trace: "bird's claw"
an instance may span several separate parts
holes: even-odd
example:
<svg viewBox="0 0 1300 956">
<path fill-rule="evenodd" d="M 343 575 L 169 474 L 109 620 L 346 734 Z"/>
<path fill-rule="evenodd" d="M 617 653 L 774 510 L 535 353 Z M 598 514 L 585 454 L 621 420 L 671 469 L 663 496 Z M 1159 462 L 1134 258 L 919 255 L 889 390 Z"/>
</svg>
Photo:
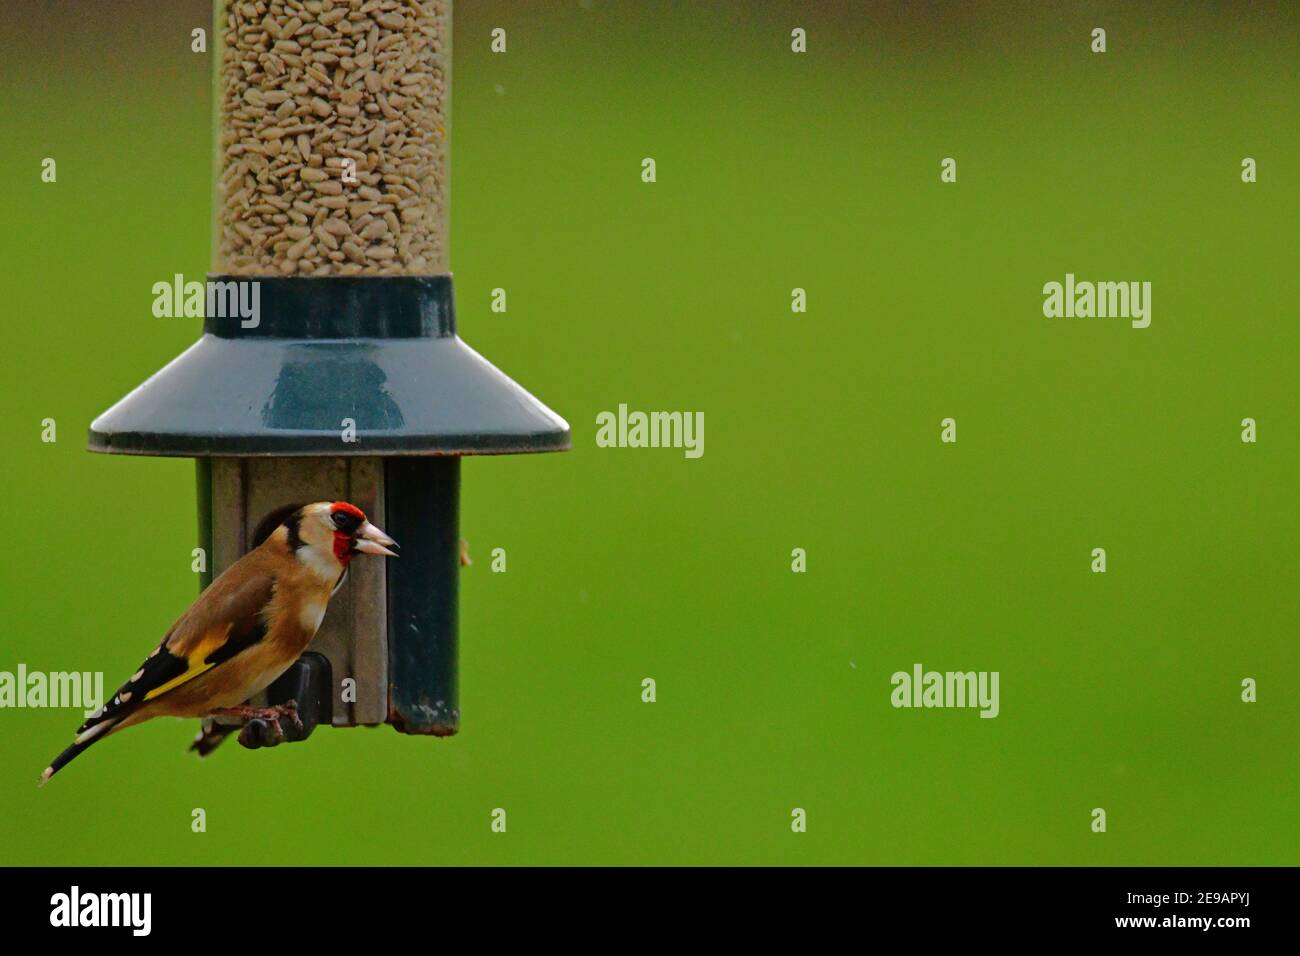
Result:
<svg viewBox="0 0 1300 956">
<path fill-rule="evenodd" d="M 281 712 L 281 719 L 288 719 L 292 732 L 288 739 L 295 740 L 301 739 L 305 728 L 298 712 L 297 701 L 292 699 L 280 706 Z"/>
<path fill-rule="evenodd" d="M 248 721 L 240 730 L 238 740 L 241 746 L 250 749 L 257 749 L 263 747 L 274 746 L 283 741 L 283 734 L 278 722 L 273 719 L 254 718 Z"/>
<path fill-rule="evenodd" d="M 256 749 L 262 747 L 272 747 L 284 742 L 304 739 L 304 726 L 298 713 L 296 700 L 290 700 L 283 704 L 265 709 L 251 719 L 241 728 L 238 739 L 240 744 L 249 749 Z"/>
</svg>

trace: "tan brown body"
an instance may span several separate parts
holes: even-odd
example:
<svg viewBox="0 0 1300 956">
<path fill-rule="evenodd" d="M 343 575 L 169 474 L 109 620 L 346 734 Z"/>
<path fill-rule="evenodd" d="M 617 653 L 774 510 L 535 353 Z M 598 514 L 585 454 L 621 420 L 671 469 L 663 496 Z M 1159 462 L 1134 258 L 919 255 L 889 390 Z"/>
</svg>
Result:
<svg viewBox="0 0 1300 956">
<path fill-rule="evenodd" d="M 221 574 L 177 621 L 139 669 L 80 727 L 74 740 L 41 775 L 42 784 L 97 740 L 157 716 L 247 718 L 254 709 L 242 705 L 284 673 L 308 646 L 321 624 L 331 595 L 353 557 L 359 554 L 397 556 L 389 547 L 397 545 L 352 504 L 337 502 L 317 502 L 297 510 L 264 542 Z M 194 748 L 202 755 L 208 753 L 224 735 L 217 734 Z"/>
<path fill-rule="evenodd" d="M 314 567 L 291 559 L 282 528 L 226 570 L 173 626 L 164 644 L 174 656 L 189 656 L 196 648 L 210 646 L 226 639 L 229 623 L 260 617 L 267 627 L 265 636 L 229 660 L 151 698 L 114 728 L 112 733 L 156 716 L 203 717 L 216 708 L 236 706 L 262 691 L 292 665 L 311 642 L 323 617 L 332 590 L 343 570 L 340 564 L 327 581 Z"/>
</svg>

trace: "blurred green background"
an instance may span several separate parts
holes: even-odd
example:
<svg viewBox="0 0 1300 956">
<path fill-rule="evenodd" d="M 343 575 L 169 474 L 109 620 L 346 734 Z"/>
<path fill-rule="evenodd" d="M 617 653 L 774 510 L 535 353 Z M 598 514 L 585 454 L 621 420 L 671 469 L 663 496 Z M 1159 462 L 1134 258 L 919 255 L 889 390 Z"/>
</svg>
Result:
<svg viewBox="0 0 1300 956">
<path fill-rule="evenodd" d="M 319 731 L 307 744 L 251 753 L 231 744 L 205 763 L 185 753 L 194 726 L 158 720 L 91 749 L 42 791 L 34 781 L 81 719 L 74 710 L 0 710 L 0 858 L 22 864 L 1298 864 L 1300 653 L 1297 649 L 1297 214 L 1297 5 L 628 3 L 465 3 L 455 11 L 452 253 L 463 337 L 571 421 L 571 454 L 466 461 L 462 527 L 477 562 L 462 574 L 462 734 L 450 740 L 404 738 L 389 729 Z M 4 309 L 2 450 L 8 553 L 0 568 L 0 670 L 102 670 L 111 692 L 196 594 L 193 463 L 90 455 L 83 448 L 88 421 L 193 341 L 199 321 L 152 317 L 152 283 L 208 269 L 211 59 L 189 51 L 191 28 L 209 25 L 210 5 L 8 2 L 0 12 L 0 139 L 5 145 L 0 267 Z M 889 675 L 914 665 L 1001 672 L 1001 715 L 891 709 Z M 1153 324 L 1043 318 L 1041 286 L 1065 276 L 1153 282 Z M 705 453 L 595 448 L 595 415 L 618 406 L 706 412 Z M 1107 548 L 1109 573 L 1089 573 L 1091 548 Z M 939 421 L 957 418 L 959 443 L 940 444 Z M 489 53 L 490 30 L 507 28 L 508 54 Z M 1089 52 L 1092 27 L 1108 29 L 1108 53 Z M 958 183 L 939 183 L 944 156 L 958 159 Z M 808 289 L 808 314 L 791 315 L 793 287 Z M 1258 703 L 1239 701 L 1241 678 L 1258 680 Z M 808 54 L 789 51 L 794 26 L 808 30 Z M 793 547 L 808 549 L 807 574 L 790 573 Z M 39 182 L 44 156 L 57 158 L 57 184 Z M 1259 183 L 1240 182 L 1244 156 L 1258 160 Z M 1107 809 L 1108 833 L 1090 832 L 1091 808 Z M 488 310 L 496 286 L 508 289 L 508 314 Z M 508 833 L 489 831 L 492 808 L 508 810 Z M 509 572 L 490 573 L 493 547 L 507 549 Z M 791 833 L 791 808 L 807 809 L 808 833 Z M 1257 445 L 1238 437 L 1245 416 L 1259 421 Z M 657 159 L 658 183 L 639 181 L 644 156 Z M 57 419 L 58 443 L 40 442 L 43 418 Z M 645 676 L 658 681 L 658 703 L 639 700 Z M 207 833 L 190 832 L 194 807 L 207 810 Z"/>
</svg>

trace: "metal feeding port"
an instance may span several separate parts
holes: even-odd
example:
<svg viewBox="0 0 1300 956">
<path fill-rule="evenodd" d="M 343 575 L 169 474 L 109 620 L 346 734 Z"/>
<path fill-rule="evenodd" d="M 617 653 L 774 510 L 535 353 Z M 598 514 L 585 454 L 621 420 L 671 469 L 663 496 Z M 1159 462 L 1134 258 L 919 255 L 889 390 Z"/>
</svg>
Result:
<svg viewBox="0 0 1300 956">
<path fill-rule="evenodd" d="M 340 5 L 318 11 L 275 1 L 217 0 L 218 119 L 213 274 L 208 277 L 203 335 L 193 346 L 91 423 L 89 448 L 103 453 L 194 457 L 197 461 L 199 542 L 210 558 L 203 586 L 265 538 L 297 507 L 315 500 L 353 502 L 401 543 L 400 559 L 351 564 L 308 651 L 266 691 L 266 704 L 297 700 L 305 737 L 316 723 L 349 726 L 389 723 L 403 733 L 446 736 L 458 730 L 457 651 L 460 456 L 556 451 L 570 448 L 569 425 L 458 338 L 446 252 L 450 16 L 444 3 Z M 256 720 L 240 736 L 247 747 L 277 743 Z"/>
</svg>

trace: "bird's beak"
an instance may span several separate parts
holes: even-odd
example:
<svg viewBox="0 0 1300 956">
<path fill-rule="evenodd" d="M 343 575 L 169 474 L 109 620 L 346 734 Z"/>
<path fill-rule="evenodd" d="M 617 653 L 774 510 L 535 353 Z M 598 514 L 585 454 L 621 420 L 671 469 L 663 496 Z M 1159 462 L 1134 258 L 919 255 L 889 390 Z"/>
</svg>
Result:
<svg viewBox="0 0 1300 956">
<path fill-rule="evenodd" d="M 396 542 L 384 532 L 373 524 L 367 521 L 358 529 L 355 544 L 356 550 L 363 553 L 397 557 L 397 553 L 387 546 L 397 547 Z"/>
</svg>

